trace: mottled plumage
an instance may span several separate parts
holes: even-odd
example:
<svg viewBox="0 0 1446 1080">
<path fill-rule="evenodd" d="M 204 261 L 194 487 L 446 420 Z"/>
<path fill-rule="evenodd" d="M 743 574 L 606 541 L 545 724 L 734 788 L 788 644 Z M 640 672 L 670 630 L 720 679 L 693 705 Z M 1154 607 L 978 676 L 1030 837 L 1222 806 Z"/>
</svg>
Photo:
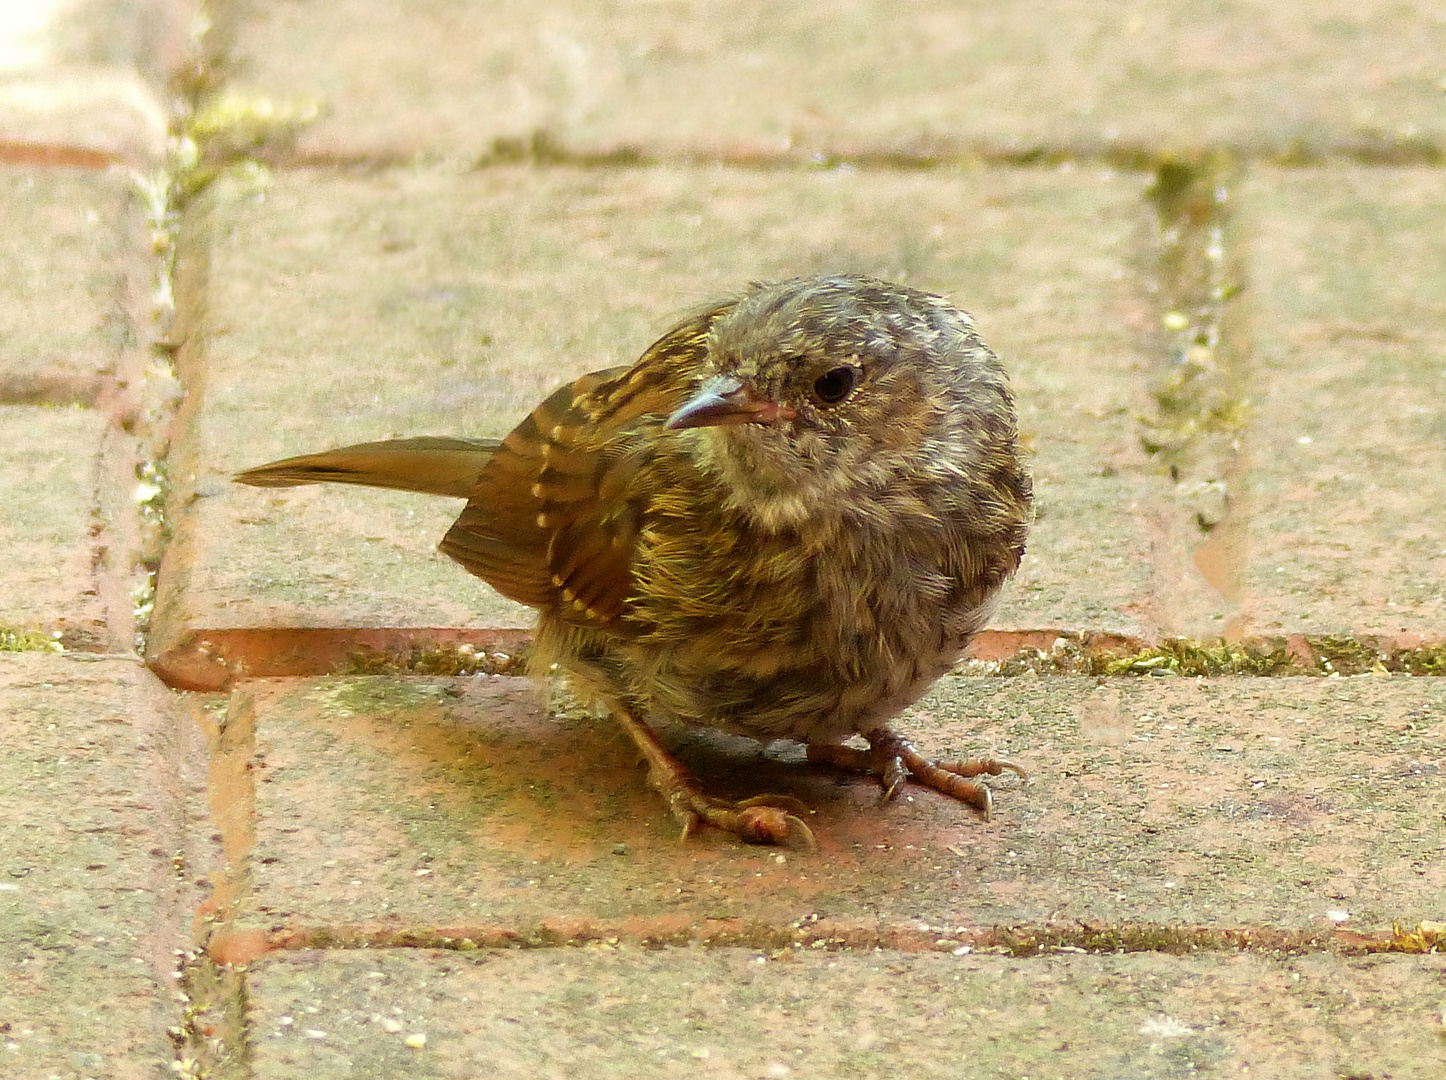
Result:
<svg viewBox="0 0 1446 1080">
<path fill-rule="evenodd" d="M 561 665 L 583 694 L 607 706 L 643 744 L 658 783 L 687 828 L 701 819 L 761 841 L 807 831 L 784 799 L 731 809 L 709 801 L 654 740 L 640 718 L 654 713 L 764 739 L 788 738 L 810 744 L 810 757 L 879 771 L 890 794 L 905 774 L 988 810 L 988 791 L 971 776 L 1014 766 L 994 761 L 940 767 L 924 761 L 884 726 L 958 660 L 1021 559 L 1030 512 L 1030 481 L 1018 455 L 1013 404 L 1002 369 L 964 314 L 939 297 L 872 279 L 824 276 L 753 286 L 739 298 L 709 306 L 661 337 L 634 366 L 589 374 L 552 394 L 502 442 L 454 439 L 397 440 L 292 459 L 240 473 L 242 482 L 272 486 L 331 480 L 468 496 L 469 502 L 440 548 L 504 595 L 539 609 L 536 659 Z M 833 747 L 857 734 L 871 742 L 870 753 Z"/>
</svg>

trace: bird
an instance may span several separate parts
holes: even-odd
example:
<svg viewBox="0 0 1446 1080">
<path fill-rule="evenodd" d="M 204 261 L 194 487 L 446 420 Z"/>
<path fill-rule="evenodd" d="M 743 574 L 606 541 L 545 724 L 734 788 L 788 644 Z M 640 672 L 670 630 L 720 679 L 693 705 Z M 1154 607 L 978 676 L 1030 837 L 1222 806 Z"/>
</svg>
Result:
<svg viewBox="0 0 1446 1080">
<path fill-rule="evenodd" d="M 689 313 L 633 363 L 586 374 L 554 391 L 502 440 L 430 436 L 373 442 L 281 460 L 239 472 L 234 480 L 266 488 L 334 481 L 464 498 L 468 501 L 438 548 L 500 593 L 538 611 L 530 670 L 562 672 L 579 698 L 614 717 L 636 743 L 685 838 L 706 824 L 755 843 L 815 844 L 801 801 L 767 792 L 735 803 L 713 798 L 660 741 L 649 719 L 720 729 L 764 742 L 804 743 L 807 759 L 875 776 L 887 802 L 907 781 L 934 789 L 990 816 L 993 798 L 980 776 L 1026 772 L 1012 761 L 931 761 L 887 725 L 960 660 L 1022 560 L 1032 512 L 1032 480 L 1020 447 L 1014 400 L 1004 369 L 967 314 L 942 296 L 862 275 L 820 275 L 752 285 Z"/>
</svg>

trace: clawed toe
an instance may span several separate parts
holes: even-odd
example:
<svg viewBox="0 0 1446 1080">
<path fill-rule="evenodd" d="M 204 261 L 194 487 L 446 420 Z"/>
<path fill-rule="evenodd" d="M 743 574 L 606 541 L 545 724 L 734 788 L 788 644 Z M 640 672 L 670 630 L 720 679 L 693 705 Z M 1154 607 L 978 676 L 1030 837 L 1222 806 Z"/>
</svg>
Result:
<svg viewBox="0 0 1446 1080">
<path fill-rule="evenodd" d="M 759 844 L 776 844 L 813 849 L 817 846 L 813 833 L 803 820 L 803 816 L 814 812 L 797 798 L 781 795 L 761 794 L 730 805 L 725 803 L 711 803 L 703 817 L 710 825 L 735 834 L 747 842 Z"/>
<path fill-rule="evenodd" d="M 870 743 L 868 750 L 838 745 L 810 745 L 807 749 L 808 760 L 823 762 L 854 771 L 877 776 L 882 788 L 881 803 L 891 801 L 907 780 L 931 788 L 973 807 L 988 821 L 992 814 L 992 796 L 988 787 L 976 778 L 983 775 L 998 776 L 1007 770 L 1027 779 L 1028 774 L 1021 766 L 1006 760 L 986 758 L 957 762 L 935 762 L 925 759 L 904 739 L 888 729 L 878 729 L 865 735 Z"/>
<path fill-rule="evenodd" d="M 981 775 L 999 776 L 1005 771 L 1013 772 L 1024 780 L 1030 779 L 1027 770 L 1015 763 L 1007 760 L 984 758 L 958 762 L 932 762 L 933 766 L 962 777 L 973 777 Z"/>
<path fill-rule="evenodd" d="M 694 790 L 681 790 L 671 801 L 676 815 L 682 824 L 681 839 L 687 840 L 701 823 L 734 834 L 749 843 L 787 846 L 812 850 L 817 848 L 815 836 L 800 815 L 813 812 L 798 800 L 788 796 L 762 795 L 731 804 L 708 799 Z"/>
<path fill-rule="evenodd" d="M 782 845 L 813 850 L 818 846 L 811 830 L 798 815 L 788 812 L 780 806 L 739 804 L 741 809 L 724 811 L 722 822 L 709 822 L 727 831 L 734 832 L 748 843 Z"/>
<path fill-rule="evenodd" d="M 732 833 L 749 843 L 817 847 L 814 835 L 802 818 L 812 812 L 805 804 L 790 796 L 763 794 L 733 804 L 709 798 L 698 784 L 661 744 L 639 715 L 619 701 L 612 709 L 620 724 L 634 740 L 648 762 L 650 781 L 664 797 L 682 829 L 681 838 L 687 840 L 702 823 Z"/>
</svg>

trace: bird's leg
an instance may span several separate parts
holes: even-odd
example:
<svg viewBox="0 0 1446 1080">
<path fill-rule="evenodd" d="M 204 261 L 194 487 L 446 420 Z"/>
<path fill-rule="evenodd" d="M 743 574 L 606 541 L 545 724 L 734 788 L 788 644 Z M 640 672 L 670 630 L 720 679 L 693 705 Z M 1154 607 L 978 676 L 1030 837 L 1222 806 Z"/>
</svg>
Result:
<svg viewBox="0 0 1446 1080">
<path fill-rule="evenodd" d="M 939 791 L 974 807 L 989 821 L 992 810 L 992 798 L 988 787 L 976 778 L 982 775 L 996 776 L 1007 770 L 1027 778 L 1025 769 L 1009 761 L 985 758 L 956 762 L 933 762 L 922 757 L 907 740 L 887 728 L 880 728 L 863 734 L 870 745 L 867 751 L 841 745 L 811 744 L 806 748 L 809 761 L 821 761 L 849 770 L 877 776 L 883 788 L 882 802 L 892 799 L 901 785 L 908 780 Z"/>
<path fill-rule="evenodd" d="M 641 751 L 649 766 L 651 783 L 665 798 L 674 816 L 682 826 L 682 839 L 687 839 L 701 823 L 735 834 L 749 843 L 769 844 L 798 843 L 811 848 L 816 846 L 812 832 L 799 815 L 811 812 L 798 800 L 787 796 L 761 795 L 732 804 L 709 798 L 682 764 L 665 749 L 652 730 L 632 707 L 615 699 L 608 702 L 610 710 Z"/>
</svg>

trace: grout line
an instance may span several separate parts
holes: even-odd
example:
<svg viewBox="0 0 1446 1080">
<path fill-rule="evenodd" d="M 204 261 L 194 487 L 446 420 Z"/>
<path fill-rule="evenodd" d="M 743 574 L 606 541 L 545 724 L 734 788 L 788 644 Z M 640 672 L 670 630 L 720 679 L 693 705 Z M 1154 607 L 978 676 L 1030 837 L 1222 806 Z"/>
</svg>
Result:
<svg viewBox="0 0 1446 1080">
<path fill-rule="evenodd" d="M 0 165 L 36 166 L 43 168 L 71 168 L 100 171 L 121 163 L 122 158 L 110 152 L 89 147 L 60 143 L 33 142 L 16 140 L 0 140 Z"/>
<path fill-rule="evenodd" d="M 1389 675 L 1446 676 L 1446 640 L 1424 641 L 1417 635 L 1338 634 L 1334 635 L 1299 634 L 1252 637 L 1237 641 L 1198 641 L 1177 636 L 1152 642 L 1084 633 L 1062 632 L 1047 649 L 1029 644 L 1003 660 L 965 660 L 955 673 L 960 675 L 993 676 L 1049 675 L 1218 677 L 1223 676 L 1322 676 Z M 974 649 L 988 639 L 988 630 L 977 637 Z"/>
<path fill-rule="evenodd" d="M 883 172 L 909 172 L 991 168 L 1050 169 L 1071 166 L 1098 166 L 1132 172 L 1156 172 L 1174 162 L 1222 158 L 1235 162 L 1296 169 L 1349 165 L 1382 168 L 1446 165 L 1446 146 L 1424 138 L 1403 139 L 1387 135 L 1365 133 L 1322 145 L 1300 141 L 1265 147 L 1225 144 L 1186 149 L 1102 141 L 1016 147 L 958 144 L 929 149 L 886 149 L 857 147 L 753 149 L 745 146 L 651 149 L 629 144 L 599 151 L 573 148 L 544 130 L 526 136 L 495 138 L 488 150 L 472 158 L 471 167 L 478 170 L 516 165 L 620 169 L 727 167 L 765 172 L 812 171 L 845 168 Z M 260 142 L 254 155 L 271 167 L 281 169 L 340 168 L 383 170 L 398 167 L 414 168 L 445 156 L 423 150 L 323 151 L 291 148 L 300 127 L 292 126 L 281 141 L 268 146 Z M 303 125 L 316 115 L 308 110 Z"/>
<path fill-rule="evenodd" d="M 1248 418 L 1247 369 L 1252 352 L 1241 307 L 1246 268 L 1234 222 L 1233 194 L 1242 175 L 1242 163 L 1221 154 L 1207 154 L 1198 158 L 1161 161 L 1148 195 L 1155 212 L 1157 265 L 1153 290 L 1162 335 L 1161 358 L 1148 393 L 1154 408 L 1141 419 L 1140 444 L 1168 485 L 1152 515 L 1160 538 L 1155 547 L 1153 597 L 1158 622 L 1176 631 L 1217 634 L 1228 641 L 1245 637 L 1245 546 L 1247 531 L 1242 443 Z"/>
<path fill-rule="evenodd" d="M 204 385 L 206 341 L 205 324 L 210 282 L 210 240 L 206 189 L 220 172 L 207 139 L 218 132 L 204 127 L 202 104 L 213 74 L 215 38 L 203 17 L 192 32 L 189 64 L 176 74 L 177 100 L 165 157 L 149 177 L 133 173 L 133 185 L 148 214 L 156 270 L 150 302 L 154 313 L 146 417 L 148 434 L 136 465 L 146 581 L 135 593 L 136 648 L 147 655 L 153 622 L 164 615 L 165 605 L 189 584 L 185 508 L 194 496 L 194 426 L 188 422 L 198 408 Z M 249 996 L 245 973 L 210 963 L 204 949 L 233 920 L 240 900 L 250 886 L 256 819 L 254 782 L 250 770 L 254 747 L 255 708 L 250 693 L 232 694 L 218 718 L 201 698 L 187 699 L 192 721 L 207 740 L 208 771 L 206 787 L 209 816 L 219 835 L 224 865 L 209 868 L 215 887 L 193 912 L 192 937 L 196 947 L 183 963 L 179 988 L 185 1003 L 181 1024 L 169 1031 L 177 1054 L 171 1068 L 181 1077 L 221 1077 L 243 1080 L 253 1075 L 248 1034 Z"/>
<path fill-rule="evenodd" d="M 105 403 L 114 390 L 112 377 L 104 372 L 41 371 L 37 372 L 8 372 L 0 376 L 0 405 L 31 405 L 76 406 L 94 408 Z"/>
<path fill-rule="evenodd" d="M 210 869 L 215 888 L 193 913 L 192 933 L 195 949 L 183 965 L 180 988 L 187 998 L 182 1024 L 171 1035 L 177 1047 L 180 1076 L 249 1077 L 249 1045 L 246 1038 L 248 986 L 243 972 L 210 959 L 219 942 L 234 934 L 233 923 L 242 900 L 251 888 L 256 837 L 256 795 L 252 764 L 255 748 L 255 697 L 245 691 L 230 695 L 223 710 L 208 709 L 200 698 L 187 699 L 192 721 L 208 745 L 207 800 L 210 820 L 219 834 L 223 865 Z"/>
<path fill-rule="evenodd" d="M 409 674 L 449 676 L 517 674 L 523 669 L 530 646 L 531 631 L 511 628 L 449 628 L 265 627 L 229 630 L 192 630 L 161 648 L 149 658 L 150 666 L 164 682 L 176 689 L 203 691 L 225 690 L 240 679 L 351 675 Z"/>
<path fill-rule="evenodd" d="M 1169 638 L 1150 641 L 1118 634 L 1047 629 L 983 631 L 974 638 L 968 656 L 952 674 L 969 677 L 1065 676 L 1156 677 L 1417 675 L 1446 677 L 1446 640 L 1421 640 L 1419 636 L 1355 634 L 1262 636 L 1227 642 Z M 532 632 L 518 628 L 448 628 L 260 627 L 247 629 L 194 630 L 149 658 L 150 667 L 173 689 L 220 692 L 245 679 L 376 675 L 449 677 L 526 674 Z"/>
<path fill-rule="evenodd" d="M 481 924 L 412 930 L 343 923 L 268 930 L 242 930 L 213 940 L 212 958 L 245 965 L 273 952 L 403 948 L 455 950 L 561 948 L 600 944 L 605 946 L 749 948 L 767 950 L 941 952 L 962 955 L 978 952 L 1024 957 L 1076 954 L 1247 952 L 1275 956 L 1329 952 L 1347 957 L 1382 953 L 1431 953 L 1446 945 L 1446 924 L 1424 922 L 1409 930 L 1397 925 L 1391 931 L 1289 930 L 1270 927 L 1215 927 L 1145 923 L 1101 924 L 1051 922 L 979 927 L 884 926 L 807 917 L 787 927 L 728 919 L 633 918 L 611 923 L 559 916 L 528 928 Z"/>
</svg>

